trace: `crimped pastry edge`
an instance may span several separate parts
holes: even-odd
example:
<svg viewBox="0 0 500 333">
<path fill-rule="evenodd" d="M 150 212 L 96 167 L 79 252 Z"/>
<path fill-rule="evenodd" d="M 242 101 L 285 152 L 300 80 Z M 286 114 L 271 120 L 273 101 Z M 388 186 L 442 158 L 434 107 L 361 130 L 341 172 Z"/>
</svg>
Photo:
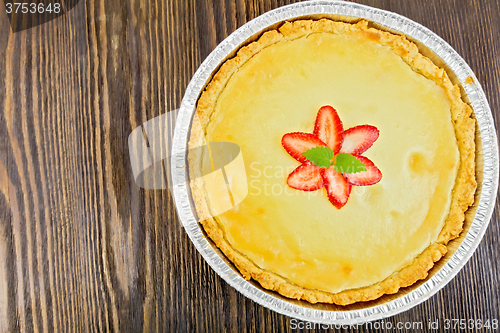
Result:
<svg viewBox="0 0 500 333">
<path fill-rule="evenodd" d="M 286 297 L 305 300 L 311 303 L 332 303 L 340 305 L 346 305 L 358 302 L 374 300 L 385 294 L 394 294 L 401 288 L 412 285 L 419 280 L 426 278 L 430 269 L 446 254 L 448 242 L 458 236 L 462 232 L 466 209 L 474 203 L 474 195 L 477 185 L 475 177 L 475 120 L 472 116 L 472 108 L 462 100 L 458 86 L 452 84 L 445 70 L 437 66 L 429 59 L 420 53 L 417 46 L 405 37 L 370 27 L 367 21 L 361 20 L 355 24 L 333 21 L 329 19 L 319 20 L 300 20 L 284 23 L 279 29 L 266 32 L 256 41 L 239 49 L 236 56 L 224 62 L 205 89 L 198 101 L 196 113 L 198 125 L 191 128 L 189 147 L 199 147 L 205 143 L 204 130 L 209 122 L 216 103 L 225 86 L 235 72 L 254 55 L 269 46 L 284 41 L 297 39 L 310 34 L 322 32 L 337 34 L 347 33 L 364 35 L 384 46 L 389 47 L 409 65 L 414 71 L 435 82 L 443 88 L 451 103 L 451 114 L 460 155 L 460 161 L 449 213 L 443 228 L 436 241 L 431 244 L 407 266 L 383 280 L 369 286 L 333 293 L 301 287 L 272 272 L 262 269 L 245 256 L 233 248 L 224 235 L 215 218 L 210 218 L 201 222 L 207 234 L 216 245 L 239 270 L 245 279 L 254 279 L 267 289 L 276 291 Z M 198 214 L 204 217 L 210 210 L 205 200 L 203 182 L 191 182 L 192 198 Z M 188 154 L 189 174 L 195 178 L 201 174 L 200 149 Z"/>
</svg>

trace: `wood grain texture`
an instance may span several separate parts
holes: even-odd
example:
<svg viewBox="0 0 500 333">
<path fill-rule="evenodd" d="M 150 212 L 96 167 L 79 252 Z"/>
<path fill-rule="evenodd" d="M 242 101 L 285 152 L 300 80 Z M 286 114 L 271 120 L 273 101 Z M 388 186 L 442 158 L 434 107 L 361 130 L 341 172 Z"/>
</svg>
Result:
<svg viewBox="0 0 500 333">
<path fill-rule="evenodd" d="M 41 26 L 13 34 L 2 4 L 0 8 L 0 332 L 74 332 L 87 331 L 142 332 L 159 331 L 198 332 L 290 331 L 290 319 L 266 309 L 243 297 L 214 273 L 194 248 L 176 216 L 172 198 L 168 190 L 144 190 L 135 185 L 129 160 L 127 139 L 132 130 L 146 121 L 178 107 L 189 80 L 203 60 L 225 37 L 246 22 L 267 11 L 294 1 L 278 0 L 191 1 L 177 0 L 103 0 L 81 1 L 70 13 Z M 402 14 L 428 27 L 449 42 L 474 70 L 487 95 L 498 129 L 500 112 L 500 19 L 500 0 L 464 0 L 359 0 L 358 2 Z M 475 319 L 499 319 L 500 241 L 499 207 L 497 203 L 493 219 L 479 248 L 464 269 L 437 295 L 411 310 L 385 320 L 392 323 L 456 318 Z M 365 326 L 346 331 L 368 332 Z"/>
</svg>

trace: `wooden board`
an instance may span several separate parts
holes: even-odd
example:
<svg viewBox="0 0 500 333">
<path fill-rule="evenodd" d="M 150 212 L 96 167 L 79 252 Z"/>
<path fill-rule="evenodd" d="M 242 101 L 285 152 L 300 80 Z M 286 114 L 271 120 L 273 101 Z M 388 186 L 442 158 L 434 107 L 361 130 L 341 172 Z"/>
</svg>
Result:
<svg viewBox="0 0 500 333">
<path fill-rule="evenodd" d="M 108 331 L 121 332 L 157 331 L 200 332 L 289 331 L 294 327 L 289 318 L 266 309 L 242 296 L 215 274 L 197 252 L 177 219 L 169 190 L 143 190 L 134 183 L 129 158 L 127 138 L 133 129 L 150 119 L 178 107 L 189 80 L 203 60 L 225 37 L 247 21 L 271 9 L 293 2 L 285 0 L 217 0 L 211 1 L 157 0 L 153 1 L 131 0 L 82 0 L 69 13 L 45 24 L 22 32 L 12 33 L 4 6 L 0 3 L 0 332 Z M 500 0 L 483 0 L 357 0 L 362 3 L 402 14 L 428 27 L 450 43 L 474 70 L 487 95 L 498 128 L 500 112 Z M 399 322 L 422 322 L 426 332 L 428 322 L 439 320 L 442 328 L 446 319 L 499 320 L 500 231 L 498 204 L 493 219 L 479 248 L 464 269 L 436 296 L 409 311 L 385 320 L 395 326 Z M 366 325 L 346 331 L 368 332 Z"/>
</svg>

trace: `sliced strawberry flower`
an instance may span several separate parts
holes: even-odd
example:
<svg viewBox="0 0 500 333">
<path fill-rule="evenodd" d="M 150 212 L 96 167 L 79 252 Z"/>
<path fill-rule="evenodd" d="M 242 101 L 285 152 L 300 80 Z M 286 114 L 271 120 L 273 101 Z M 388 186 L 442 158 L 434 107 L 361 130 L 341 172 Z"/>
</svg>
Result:
<svg viewBox="0 0 500 333">
<path fill-rule="evenodd" d="M 339 209 L 343 207 L 347 203 L 351 190 L 352 186 L 347 181 L 342 174 L 335 170 L 336 169 L 332 166 L 325 169 L 321 169 L 322 171 L 324 185 L 327 190 L 329 200 L 335 207 Z"/>
<path fill-rule="evenodd" d="M 377 183 L 382 179 L 382 174 L 380 170 L 376 167 L 372 161 L 367 158 L 363 156 L 356 156 L 365 166 L 367 170 L 360 172 L 356 173 L 344 174 L 345 177 L 350 184 L 360 186 L 372 185 Z"/>
<path fill-rule="evenodd" d="M 372 161 L 365 157 L 360 155 L 373 145 L 380 135 L 376 127 L 369 125 L 362 125 L 353 127 L 343 132 L 343 125 L 335 109 L 330 106 L 323 106 L 318 113 L 313 134 L 296 132 L 285 134 L 282 138 L 282 145 L 288 153 L 302 164 L 287 177 L 287 184 L 292 188 L 305 191 L 313 191 L 325 186 L 329 200 L 336 208 L 340 209 L 346 204 L 351 192 L 352 186 L 356 185 L 360 186 L 377 184 L 381 179 L 382 174 Z M 367 170 L 355 173 L 354 168 L 362 167 L 361 162 Z"/>
<path fill-rule="evenodd" d="M 360 155 L 373 145 L 374 142 L 378 139 L 379 135 L 379 130 L 375 126 L 367 125 L 360 125 L 347 129 L 349 130 L 344 131 L 344 137 L 341 149 L 340 150 L 341 153 L 348 153 L 356 155 Z"/>
<path fill-rule="evenodd" d="M 307 158 L 301 154 L 312 148 L 320 146 L 326 146 L 326 144 L 316 136 L 312 134 L 308 133 L 293 132 L 286 134 L 282 137 L 282 144 L 285 149 L 291 156 L 297 160 L 302 163 L 308 162 Z"/>
<path fill-rule="evenodd" d="M 329 106 L 322 106 L 317 115 L 315 126 L 313 134 L 317 136 L 321 140 L 329 147 L 333 150 L 334 154 L 338 153 L 342 145 L 343 137 L 343 126 L 341 121 L 336 111 L 333 107 Z"/>
<path fill-rule="evenodd" d="M 288 177 L 287 181 L 287 185 L 295 189 L 306 191 L 314 191 L 320 189 L 323 185 L 323 179 L 322 175 L 321 168 L 311 164 L 303 164 L 295 169 Z"/>
</svg>

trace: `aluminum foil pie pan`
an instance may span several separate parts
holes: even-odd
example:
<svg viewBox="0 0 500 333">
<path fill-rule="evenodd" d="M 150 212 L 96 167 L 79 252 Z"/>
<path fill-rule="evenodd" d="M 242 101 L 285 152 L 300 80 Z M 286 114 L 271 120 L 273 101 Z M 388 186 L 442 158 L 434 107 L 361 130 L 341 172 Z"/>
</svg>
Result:
<svg viewBox="0 0 500 333">
<path fill-rule="evenodd" d="M 388 317 L 407 310 L 428 299 L 446 285 L 466 263 L 479 244 L 486 230 L 493 212 L 498 185 L 499 169 L 498 144 L 491 111 L 484 93 L 474 73 L 457 52 L 446 42 L 430 30 L 407 18 L 394 13 L 354 3 L 339 1 L 309 1 L 282 7 L 268 12 L 243 25 L 218 45 L 200 66 L 188 86 L 181 104 L 175 127 L 172 150 L 171 168 L 174 198 L 179 217 L 194 245 L 210 266 L 229 284 L 248 298 L 276 312 L 301 320 L 329 324 L 356 324 Z M 198 98 L 212 76 L 226 59 L 231 58 L 240 47 L 254 41 L 264 32 L 275 28 L 285 21 L 307 18 L 319 19 L 324 17 L 347 22 L 363 19 L 371 21 L 377 28 L 405 35 L 419 46 L 421 52 L 447 71 L 453 83 L 461 85 L 462 98 L 472 106 L 477 120 L 476 141 L 476 158 L 478 186 L 474 205 L 469 209 L 461 236 L 450 243 L 448 254 L 433 267 L 427 278 L 392 295 L 386 295 L 374 301 L 358 303 L 346 307 L 329 304 L 311 304 L 305 301 L 291 300 L 271 291 L 263 289 L 257 282 L 244 280 L 238 271 L 205 235 L 195 215 L 190 195 L 189 180 L 186 165 L 187 145 Z"/>
</svg>

